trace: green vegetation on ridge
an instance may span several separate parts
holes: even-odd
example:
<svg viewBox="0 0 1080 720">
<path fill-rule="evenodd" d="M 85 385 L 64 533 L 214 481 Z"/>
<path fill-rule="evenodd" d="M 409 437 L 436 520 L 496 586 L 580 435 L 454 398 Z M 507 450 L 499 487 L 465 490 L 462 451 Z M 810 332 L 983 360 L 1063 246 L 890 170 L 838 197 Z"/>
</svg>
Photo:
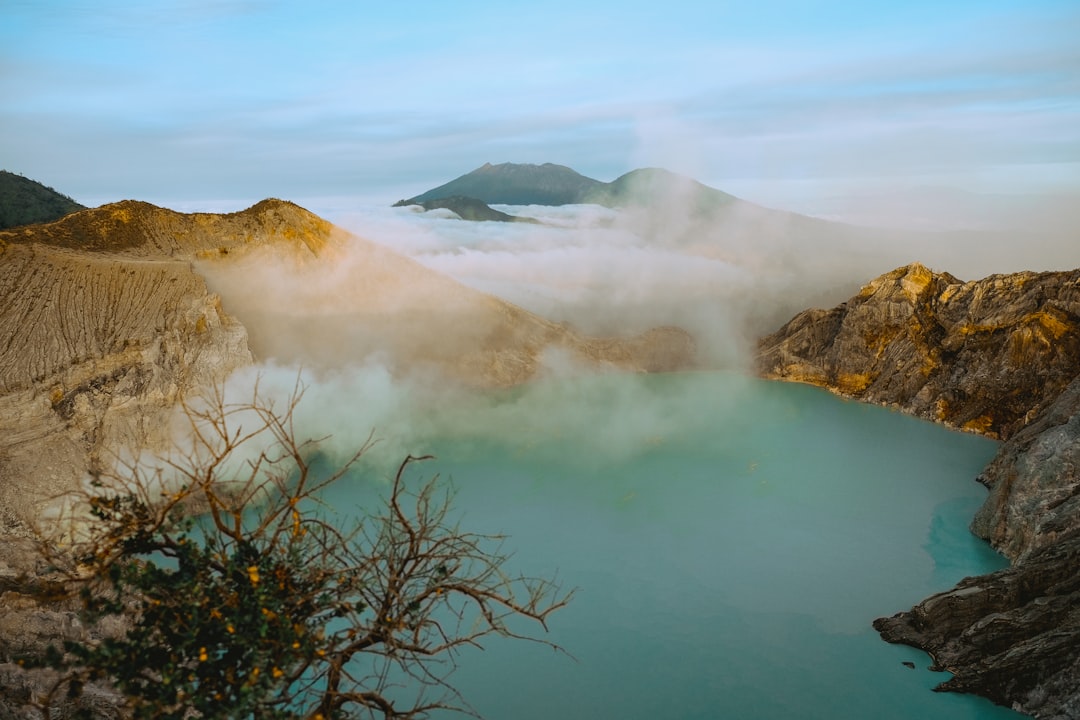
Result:
<svg viewBox="0 0 1080 720">
<path fill-rule="evenodd" d="M 18 174 L 0 169 L 0 229 L 53 221 L 73 212 L 84 209 L 83 205 L 47 186 Z"/>
</svg>

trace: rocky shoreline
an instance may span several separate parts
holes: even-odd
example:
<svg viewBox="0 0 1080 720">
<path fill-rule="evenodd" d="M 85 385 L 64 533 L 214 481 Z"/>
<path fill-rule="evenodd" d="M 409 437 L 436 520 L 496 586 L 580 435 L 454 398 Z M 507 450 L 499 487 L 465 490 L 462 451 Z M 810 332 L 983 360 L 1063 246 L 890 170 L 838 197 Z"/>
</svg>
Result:
<svg viewBox="0 0 1080 720">
<path fill-rule="evenodd" d="M 875 279 L 847 303 L 831 310 L 808 310 L 759 343 L 759 370 L 764 377 L 813 383 L 850 397 L 891 407 L 965 430 L 1006 440 L 979 480 L 991 491 L 972 522 L 971 530 L 1013 561 L 1011 568 L 961 581 L 951 590 L 927 598 L 909 611 L 874 621 L 884 640 L 911 645 L 931 653 L 936 668 L 954 674 L 937 689 L 978 694 L 1040 719 L 1063 720 L 1080 717 L 1080 271 L 1001 275 L 970 283 L 911 264 Z"/>
</svg>

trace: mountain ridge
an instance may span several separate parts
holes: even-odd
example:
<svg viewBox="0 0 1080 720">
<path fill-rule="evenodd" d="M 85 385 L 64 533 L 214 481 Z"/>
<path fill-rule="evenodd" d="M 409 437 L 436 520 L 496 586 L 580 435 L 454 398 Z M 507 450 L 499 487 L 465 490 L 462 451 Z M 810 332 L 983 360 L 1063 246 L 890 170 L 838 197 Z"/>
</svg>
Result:
<svg viewBox="0 0 1080 720">
<path fill-rule="evenodd" d="M 1080 371 L 1080 270 L 1036 273 L 1028 271 L 964 282 L 947 273 L 936 273 L 918 262 L 895 269 L 871 281 L 856 295 L 832 310 L 808 309 L 759 342 L 758 367 L 765 377 L 805 382 L 821 386 L 857 400 L 895 406 L 907 412 L 958 428 L 1007 439 L 1057 396 Z"/>
<path fill-rule="evenodd" d="M 409 204 L 421 204 L 425 202 L 456 196 L 468 197 L 489 204 L 524 205 L 560 205 L 584 202 L 583 198 L 603 183 L 580 174 L 568 167 L 552 163 L 534 164 L 503 163 L 496 165 L 486 163 L 472 171 L 402 202 Z"/>
<path fill-rule="evenodd" d="M 183 213 L 136 200 L 124 200 L 72 213 L 48 223 L 0 232 L 0 243 L 36 243 L 83 252 L 104 252 L 133 256 L 161 255 L 176 258 L 189 258 L 239 251 L 262 243 L 282 241 L 288 244 L 300 242 L 313 254 L 324 248 L 332 225 L 292 202 L 269 198 L 242 210 L 231 213 Z M 275 228 L 281 228 L 280 238 Z"/>
<path fill-rule="evenodd" d="M 0 230 L 56 220 L 68 214 L 86 208 L 71 198 L 39 182 L 6 170 L 0 170 Z"/>
<path fill-rule="evenodd" d="M 552 163 L 537 164 L 505 162 L 495 165 L 487 163 L 461 176 L 406 200 L 398 201 L 395 205 L 423 204 L 455 197 L 469 198 L 489 204 L 522 205 L 560 205 L 589 203 L 612 207 L 647 204 L 665 201 L 674 195 L 690 196 L 699 210 L 708 210 L 724 204 L 744 201 L 693 179 L 661 168 L 651 167 L 634 169 L 607 183 L 581 174 L 569 167 Z"/>
</svg>

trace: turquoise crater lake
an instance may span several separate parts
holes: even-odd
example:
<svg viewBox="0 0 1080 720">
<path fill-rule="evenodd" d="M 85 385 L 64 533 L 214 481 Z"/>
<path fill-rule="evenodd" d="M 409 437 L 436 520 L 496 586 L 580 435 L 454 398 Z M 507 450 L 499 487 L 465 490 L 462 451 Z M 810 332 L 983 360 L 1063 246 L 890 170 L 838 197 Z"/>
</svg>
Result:
<svg viewBox="0 0 1080 720">
<path fill-rule="evenodd" d="M 733 373 L 691 373 L 649 376 L 605 375 L 547 382 L 461 404 L 426 423 L 414 452 L 433 452 L 437 459 L 414 467 L 415 474 L 451 477 L 464 530 L 507 534 L 512 570 L 553 575 L 578 592 L 570 606 L 552 616 L 548 638 L 564 647 L 572 658 L 539 645 L 499 639 L 462 655 L 451 681 L 478 713 L 491 720 L 692 718 L 936 720 L 1023 718 L 977 697 L 930 692 L 946 675 L 929 671 L 930 658 L 919 651 L 883 643 L 871 627 L 873 618 L 897 612 L 964 577 L 1001 568 L 1006 562 L 966 530 L 986 491 L 973 480 L 995 451 L 995 443 L 878 408 L 842 400 L 816 388 L 758 380 Z M 327 499 L 342 512 L 369 501 L 377 479 L 353 476 L 328 490 Z"/>
</svg>

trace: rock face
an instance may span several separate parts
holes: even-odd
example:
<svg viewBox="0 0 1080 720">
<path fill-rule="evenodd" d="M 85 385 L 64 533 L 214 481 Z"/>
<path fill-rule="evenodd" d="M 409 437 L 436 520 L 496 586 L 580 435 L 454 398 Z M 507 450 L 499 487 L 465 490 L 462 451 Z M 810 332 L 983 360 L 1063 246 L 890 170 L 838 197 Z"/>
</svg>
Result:
<svg viewBox="0 0 1080 720">
<path fill-rule="evenodd" d="M 967 284 L 914 264 L 883 275 L 838 309 L 805 311 L 759 344 L 759 368 L 765 376 L 813 383 L 861 400 L 891 405 L 908 413 L 1007 440 L 979 479 L 991 492 L 972 523 L 972 530 L 1015 562 L 1009 569 L 964 580 L 953 589 L 928 598 L 910 611 L 874 622 L 885 640 L 913 645 L 931 653 L 937 667 L 955 675 L 938 689 L 976 693 L 1040 718 L 1080 718 L 1080 348 L 1077 341 L 1080 318 L 1080 271 L 1002 275 Z"/>
<path fill-rule="evenodd" d="M 962 580 L 955 588 L 924 600 L 908 612 L 874 621 L 874 626 L 886 641 L 919 647 L 934 657 L 934 668 L 952 673 L 953 677 L 938 686 L 938 690 L 974 693 L 1042 719 L 1067 720 L 1080 716 L 1080 534 L 1074 533 L 1038 550 L 1014 566 L 991 574 Z"/>
<path fill-rule="evenodd" d="M 234 369 L 252 362 L 245 327 L 223 310 L 220 301 L 193 267 L 193 261 L 274 244 L 311 256 L 324 246 L 331 226 L 293 205 L 268 200 L 243 212 L 226 215 L 184 215 L 143 203 L 127 201 L 69 215 L 59 221 L 0 232 L 0 423 L 0 510 L 8 526 L 16 526 L 18 517 L 32 518 L 48 500 L 68 491 L 91 469 L 112 453 L 128 448 L 158 448 L 169 441 L 167 417 L 185 394 L 222 381 Z"/>
<path fill-rule="evenodd" d="M 1045 410 L 1007 441 L 979 479 L 990 488 L 990 494 L 972 522 L 972 530 L 1015 561 L 1012 567 L 986 576 L 966 579 L 950 591 L 933 596 L 907 612 L 874 623 L 885 639 L 921 647 L 933 655 L 938 666 L 955 674 L 941 689 L 978 693 L 1041 718 L 1080 718 L 1080 377 Z"/>
<path fill-rule="evenodd" d="M 1023 562 L 1031 555 L 1080 529 L 1080 377 L 1071 383 L 1054 403 L 1008 440 L 979 478 L 990 490 L 990 494 L 972 522 L 972 531 L 1012 559 Z"/>
<path fill-rule="evenodd" d="M 16 516 L 31 517 L 47 499 L 67 491 L 107 453 L 127 447 L 158 446 L 167 440 L 165 418 L 186 391 L 221 381 L 235 368 L 251 362 L 244 328 L 223 311 L 219 301 L 183 257 L 161 254 L 151 257 L 139 246 L 106 251 L 80 252 L 51 241 L 50 232 L 68 223 L 63 222 L 0 235 L 0 339 L 0 506 L 11 524 Z"/>
<path fill-rule="evenodd" d="M 915 263 L 893 271 L 872 281 L 847 302 L 831 310 L 807 310 L 759 342 L 759 369 L 765 377 L 812 383 L 859 400 L 893 406 L 921 417 L 998 438 L 1009 437 L 1057 397 L 1080 370 L 1080 271 L 996 275 L 974 282 L 962 282 L 947 273 L 935 273 Z"/>
</svg>

